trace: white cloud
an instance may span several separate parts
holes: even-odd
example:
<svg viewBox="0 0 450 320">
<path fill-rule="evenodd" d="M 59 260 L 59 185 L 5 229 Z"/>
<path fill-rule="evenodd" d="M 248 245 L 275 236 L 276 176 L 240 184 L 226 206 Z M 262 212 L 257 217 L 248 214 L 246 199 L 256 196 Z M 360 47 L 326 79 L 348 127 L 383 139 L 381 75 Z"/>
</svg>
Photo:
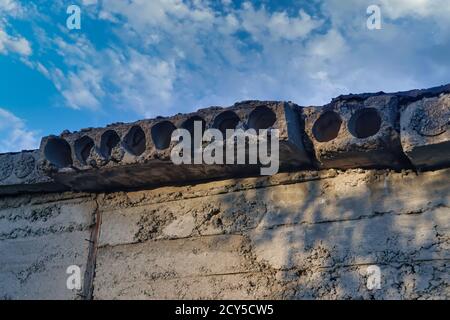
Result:
<svg viewBox="0 0 450 320">
<path fill-rule="evenodd" d="M 259 9 L 255 9 L 251 3 L 247 2 L 243 4 L 243 9 L 239 11 L 242 23 L 244 29 L 252 34 L 256 39 L 261 41 L 285 39 L 288 40 L 294 40 L 303 38 L 308 35 L 312 31 L 322 25 L 322 20 L 314 19 L 303 10 L 299 10 L 297 17 L 289 17 L 285 11 L 270 13 L 263 7 Z"/>
<path fill-rule="evenodd" d="M 366 9 L 371 5 L 377 5 L 380 7 L 383 24 L 387 23 L 390 24 L 398 22 L 401 19 L 406 19 L 409 24 L 403 32 L 410 32 L 414 27 L 421 28 L 425 28 L 424 21 L 432 23 L 434 30 L 436 25 L 442 28 L 447 34 L 450 29 L 450 19 L 448 19 L 450 12 L 449 0 L 380 0 L 376 1 L 370 0 L 326 0 L 321 5 L 321 10 L 333 19 L 330 20 L 334 25 L 346 29 L 351 29 L 355 30 L 365 26 L 366 20 Z"/>
<path fill-rule="evenodd" d="M 69 68 L 69 73 L 54 69 L 52 78 L 70 107 L 96 109 L 109 102 L 121 109 L 130 109 L 141 115 L 153 116 L 159 113 L 167 113 L 180 108 L 187 110 L 194 108 L 196 103 L 231 102 L 230 97 L 238 99 L 252 93 L 258 87 L 256 83 L 248 84 L 238 82 L 244 75 L 235 68 L 248 69 L 249 78 L 254 77 L 274 85 L 274 78 L 270 76 L 261 77 L 250 67 L 261 68 L 268 57 L 264 56 L 255 59 L 245 52 L 247 45 L 234 35 L 239 30 L 249 32 L 253 38 L 264 46 L 281 41 L 295 41 L 306 38 L 309 33 L 320 26 L 323 21 L 313 18 L 304 11 L 299 9 L 297 15 L 291 16 L 284 11 L 270 13 L 263 7 L 256 9 L 248 3 L 239 8 L 223 12 L 212 9 L 207 1 L 184 2 L 179 0 L 151 1 L 133 1 L 104 0 L 99 15 L 106 20 L 117 25 L 116 31 L 121 40 L 121 49 L 114 45 L 105 50 L 97 50 L 85 37 L 79 37 L 74 44 L 59 38 L 55 40 L 57 50 Z M 159 54 L 155 56 L 148 48 L 156 47 Z M 229 89 L 238 94 L 229 96 L 225 91 Z M 263 93 L 268 90 L 257 90 Z"/>
<path fill-rule="evenodd" d="M 103 0 L 103 11 L 107 12 L 111 15 L 118 15 L 126 17 L 130 26 L 137 30 L 144 30 L 144 28 L 151 26 L 156 26 L 169 29 L 174 27 L 178 24 L 182 24 L 187 21 L 204 23 L 211 22 L 214 18 L 214 12 L 205 4 L 201 1 L 195 1 L 189 5 L 180 0 L 163 0 L 147 1 L 133 0 L 129 1 L 115 0 Z"/>
<path fill-rule="evenodd" d="M 349 50 L 348 46 L 345 39 L 343 37 L 337 30 L 332 29 L 324 35 L 320 37 L 315 38 L 309 43 L 307 48 L 311 56 L 315 56 L 332 59 L 335 58 Z"/>
<path fill-rule="evenodd" d="M 30 56 L 32 53 L 31 45 L 25 38 L 21 37 L 14 37 L 9 35 L 4 31 L 0 29 L 0 54 L 16 53 L 23 56 Z"/>
<path fill-rule="evenodd" d="M 429 1 L 423 0 L 401 1 L 379 0 L 385 20 L 381 31 L 371 31 L 366 28 L 366 7 L 374 1 L 349 0 L 344 2 L 340 0 L 314 1 L 320 12 L 292 7 L 274 11 L 265 6 L 244 2 L 241 6 L 229 1 L 215 2 L 204 0 L 183 1 L 179 0 L 107 0 L 99 1 L 85 0 L 88 18 L 99 17 L 112 31 L 111 37 L 105 40 L 101 47 L 89 40 L 90 30 L 75 34 L 63 32 L 41 36 L 33 44 L 34 52 L 42 50 L 59 55 L 62 62 L 42 59 L 33 61 L 33 66 L 53 81 L 69 107 L 76 109 L 86 108 L 94 111 L 116 109 L 130 111 L 145 117 L 186 111 L 211 105 L 226 105 L 242 99 L 270 99 L 291 100 L 301 104 L 325 104 L 333 97 L 343 93 L 384 90 L 389 91 L 431 86 L 448 81 L 449 65 L 447 57 L 450 47 L 446 33 L 436 29 L 435 24 L 447 9 L 439 10 L 444 0 Z M 28 51 L 22 42 L 22 55 Z M 397 17 L 403 17 L 406 21 L 396 22 Z"/>
<path fill-rule="evenodd" d="M 100 10 L 102 17 L 110 22 L 121 41 L 122 50 L 112 48 L 98 53 L 87 42 L 68 49 L 63 42 L 58 46 L 67 60 L 74 59 L 69 65 L 77 66 L 77 74 L 66 74 L 63 92 L 78 107 L 98 106 L 110 99 L 118 107 L 132 110 L 141 115 L 149 116 L 176 111 L 185 111 L 210 105 L 225 105 L 243 99 L 275 99 L 292 100 L 302 104 L 323 104 L 339 94 L 351 92 L 407 89 L 411 86 L 425 86 L 426 79 L 418 79 L 420 72 L 413 61 L 418 59 L 417 51 L 422 45 L 411 32 L 407 33 L 398 26 L 390 24 L 379 33 L 368 33 L 366 27 L 366 6 L 372 2 L 350 0 L 346 2 L 331 0 L 321 4 L 322 19 L 299 9 L 295 15 L 285 10 L 270 11 L 265 7 L 246 2 L 237 7 L 225 0 L 226 9 L 218 10 L 208 1 L 183 1 L 179 0 L 139 1 L 104 0 Z M 382 13 L 393 17 L 397 11 L 407 15 L 413 6 L 403 5 L 401 1 L 395 1 L 382 8 Z M 99 73 L 96 81 L 86 80 L 88 65 Z M 252 43 L 235 35 L 239 31 L 246 31 L 251 37 Z M 71 94 L 83 93 L 77 101 Z M 390 48 L 394 42 L 398 46 L 395 52 Z M 326 18 L 332 23 L 329 27 L 324 26 Z M 446 73 L 439 71 L 440 79 Z M 66 53 L 73 50 L 73 56 Z M 426 14 L 422 8 L 419 13 Z"/>
<path fill-rule="evenodd" d="M 39 144 L 38 133 L 27 129 L 24 121 L 5 109 L 0 108 L 0 152 L 17 152 L 23 150 L 30 150 L 38 148 Z"/>
<path fill-rule="evenodd" d="M 174 83 L 176 76 L 176 68 L 173 62 L 157 59 L 140 53 L 133 49 L 129 49 L 127 57 L 119 54 L 115 51 L 109 50 L 108 54 L 111 68 L 108 78 L 113 87 L 118 88 L 117 93 L 114 97 L 117 104 L 124 108 L 129 108 L 130 106 L 141 115 L 150 116 L 156 112 L 166 110 L 172 102 Z"/>
<path fill-rule="evenodd" d="M 15 14 L 19 13 L 22 9 L 21 5 L 16 1 L 14 0 L 0 0 L 0 12 L 2 15 L 7 14 Z"/>
<path fill-rule="evenodd" d="M 112 47 L 102 50 L 95 50 L 93 44 L 83 37 L 79 37 L 74 43 L 68 43 L 59 38 L 55 39 L 54 44 L 58 47 L 57 51 L 64 59 L 67 71 L 57 68 L 51 68 L 48 73 L 58 89 L 62 94 L 68 106 L 75 109 L 87 108 L 94 110 L 100 109 L 102 104 L 113 105 L 118 108 L 132 110 L 141 115 L 150 115 L 152 111 L 165 110 L 170 106 L 173 93 L 173 83 L 176 77 L 176 69 L 174 61 L 154 58 L 149 55 L 143 54 L 131 47 L 125 46 L 120 48 Z"/>
<path fill-rule="evenodd" d="M 448 0 L 380 0 L 381 5 L 383 10 L 387 13 L 390 18 L 396 19 L 402 17 L 409 16 L 422 17 L 429 17 L 444 18 L 448 21 L 448 16 L 450 13 L 450 6 Z"/>
<path fill-rule="evenodd" d="M 18 1 L 12 0 L 0 0 L 0 54 L 4 54 L 15 53 L 20 55 L 24 57 L 30 56 L 32 52 L 31 46 L 28 40 L 23 37 L 19 35 L 15 36 L 8 34 L 5 29 L 8 23 L 8 18 L 12 17 L 16 18 L 24 15 L 24 10 Z"/>
<path fill-rule="evenodd" d="M 85 65 L 83 69 L 77 73 L 73 72 L 69 72 L 66 76 L 62 78 L 59 84 L 61 88 L 61 92 L 65 99 L 69 107 L 76 109 L 86 108 L 93 109 L 98 109 L 100 106 L 99 98 L 104 94 L 100 86 L 101 76 L 99 72 L 93 68 L 87 65 Z"/>
<path fill-rule="evenodd" d="M 87 6 L 88 5 L 95 5 L 99 2 L 96 0 L 82 0 L 82 4 Z"/>
</svg>

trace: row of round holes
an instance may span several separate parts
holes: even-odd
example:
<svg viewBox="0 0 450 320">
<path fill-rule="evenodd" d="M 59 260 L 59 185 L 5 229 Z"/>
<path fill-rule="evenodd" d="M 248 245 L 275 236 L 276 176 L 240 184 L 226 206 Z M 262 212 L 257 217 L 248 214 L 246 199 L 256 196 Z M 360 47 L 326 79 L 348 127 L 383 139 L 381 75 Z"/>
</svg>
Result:
<svg viewBox="0 0 450 320">
<path fill-rule="evenodd" d="M 364 108 L 366 109 L 361 109 L 354 113 L 350 119 L 348 125 L 348 129 L 351 134 L 357 138 L 363 139 L 374 135 L 378 133 L 381 127 L 382 121 L 380 116 L 377 110 L 373 108 Z M 343 122 L 339 114 L 333 111 L 327 111 L 320 116 L 315 123 L 312 130 L 315 139 L 319 142 L 328 142 L 334 140 L 338 135 L 340 131 L 342 123 Z"/>
<path fill-rule="evenodd" d="M 44 152 L 47 159 L 52 163 L 60 168 L 72 166 L 71 149 L 67 141 L 61 138 L 52 138 L 47 144 Z M 256 130 L 269 128 L 276 122 L 276 114 L 266 106 L 256 107 L 251 113 L 248 122 L 248 127 Z M 169 121 L 163 121 L 154 125 L 151 129 L 151 136 L 156 148 L 160 150 L 166 149 L 170 146 L 171 136 L 176 127 Z M 130 153 L 137 156 L 141 154 L 145 151 L 146 143 L 145 133 L 140 126 L 133 126 L 124 138 L 123 144 L 126 150 Z M 223 134 L 228 129 L 235 129 L 241 119 L 233 111 L 224 111 L 215 118 L 213 124 L 213 128 L 219 129 Z M 112 130 L 108 130 L 101 136 L 100 151 L 103 157 L 109 158 L 113 149 L 120 144 L 120 138 L 116 132 Z M 84 136 L 76 141 L 74 146 L 75 154 L 78 160 L 84 164 L 89 156 L 91 151 L 94 146 L 94 142 L 89 136 Z M 203 131 L 207 123 L 199 116 L 193 116 L 184 122 L 181 127 L 193 134 L 194 126 L 195 121 L 201 121 Z"/>
</svg>

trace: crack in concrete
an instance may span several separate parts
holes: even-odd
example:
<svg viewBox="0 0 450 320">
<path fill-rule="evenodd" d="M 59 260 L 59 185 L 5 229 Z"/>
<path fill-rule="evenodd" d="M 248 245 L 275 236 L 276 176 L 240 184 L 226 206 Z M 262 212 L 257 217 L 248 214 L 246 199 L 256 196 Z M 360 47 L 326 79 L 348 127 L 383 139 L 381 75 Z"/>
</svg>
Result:
<svg viewBox="0 0 450 320">
<path fill-rule="evenodd" d="M 99 205 L 97 197 L 94 199 L 96 206 L 94 213 L 95 224 L 92 229 L 91 235 L 89 241 L 89 249 L 88 258 L 86 263 L 86 267 L 81 297 L 85 300 L 93 300 L 94 281 L 96 268 L 96 261 L 98 249 L 98 243 L 100 235 L 101 227 L 101 212 L 99 209 Z"/>
</svg>

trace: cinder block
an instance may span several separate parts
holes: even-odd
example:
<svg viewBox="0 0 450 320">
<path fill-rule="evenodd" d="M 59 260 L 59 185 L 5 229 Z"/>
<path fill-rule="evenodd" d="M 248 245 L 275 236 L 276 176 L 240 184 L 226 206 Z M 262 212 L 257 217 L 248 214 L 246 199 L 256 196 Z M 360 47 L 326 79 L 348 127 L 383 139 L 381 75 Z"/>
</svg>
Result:
<svg viewBox="0 0 450 320">
<path fill-rule="evenodd" d="M 450 94 L 443 94 L 438 97 L 425 98 L 410 104 L 406 108 L 401 114 L 401 140 L 404 151 L 416 168 L 421 169 L 428 169 L 444 167 L 450 165 Z"/>
<path fill-rule="evenodd" d="M 188 300 L 226 300 L 275 299 L 282 290 L 276 283 L 274 275 L 268 272 L 250 272 L 246 273 L 216 274 L 203 276 L 184 277 L 172 278 L 165 274 L 157 274 L 153 273 L 148 279 L 132 281 L 120 281 L 108 282 L 101 277 L 95 279 L 94 294 L 94 300 L 150 300 L 154 299 L 161 300 L 171 300 L 175 299 Z"/>
<path fill-rule="evenodd" d="M 137 297 L 158 298 L 176 298 L 178 290 L 172 292 L 165 290 L 161 280 L 166 282 L 165 287 L 173 287 L 173 282 L 182 279 L 187 280 L 178 284 L 184 288 L 190 287 L 195 291 L 192 296 L 209 293 L 207 287 L 211 288 L 212 283 L 205 283 L 201 286 L 192 287 L 198 278 L 208 278 L 222 276 L 246 275 L 250 273 L 259 271 L 246 254 L 249 250 L 247 241 L 242 235 L 222 235 L 216 236 L 171 240 L 149 241 L 142 243 L 131 245 L 107 246 L 99 248 L 97 259 L 96 274 L 94 282 L 94 295 L 96 299 Z M 221 287 L 220 282 L 212 287 Z"/>
<path fill-rule="evenodd" d="M 342 169 L 355 168 L 391 168 L 398 169 L 408 167 L 409 163 L 402 152 L 400 139 L 398 118 L 399 116 L 397 96 L 381 94 L 362 99 L 350 98 L 338 98 L 325 107 L 308 107 L 302 109 L 305 122 L 305 129 L 308 138 L 314 149 L 318 167 L 323 168 L 338 168 Z"/>
<path fill-rule="evenodd" d="M 26 151 L 15 153 L 10 153 L 0 154 L 0 195 L 6 195 L 31 192 L 45 192 L 62 191 L 67 190 L 67 187 L 54 182 L 51 178 L 45 175 L 40 169 L 38 165 L 39 161 L 39 150 L 34 150 L 32 151 Z"/>
<path fill-rule="evenodd" d="M 380 215 L 367 219 L 348 220 L 307 225 L 297 224 L 277 227 L 269 229 L 257 228 L 250 231 L 251 246 L 257 261 L 265 263 L 276 269 L 291 269 L 296 268 L 307 269 L 311 266 L 311 259 L 317 259 L 321 267 L 332 267 L 338 264 L 344 265 L 357 264 L 373 264 L 416 260 L 448 259 L 450 255 L 446 244 L 439 240 L 439 235 L 449 233 L 450 224 L 444 216 L 448 209 L 438 208 L 419 215 L 398 215 L 394 214 Z"/>
<path fill-rule="evenodd" d="M 215 164 L 211 165 L 184 164 L 179 166 L 173 164 L 170 158 L 172 149 L 178 142 L 170 142 L 173 131 L 179 127 L 194 133 L 194 121 L 201 121 L 203 130 L 210 128 L 218 129 L 223 132 L 227 129 L 278 129 L 280 133 L 280 167 L 302 167 L 310 165 L 310 160 L 303 146 L 302 134 L 303 126 L 296 106 L 290 103 L 274 102 L 247 101 L 225 109 L 213 107 L 189 114 L 180 114 L 173 117 L 144 120 L 129 124 L 114 124 L 105 128 L 87 129 L 72 133 L 65 132 L 59 136 L 45 137 L 41 143 L 42 167 L 49 176 L 75 190 L 84 191 L 109 190 L 123 188 L 131 188 L 169 184 L 178 184 L 215 178 L 238 177 L 259 173 L 260 164 L 238 165 Z"/>
<path fill-rule="evenodd" d="M 12 299 L 38 299 L 42 300 L 49 299 L 79 299 L 76 290 L 67 290 L 67 275 L 66 271 L 69 266 L 75 265 L 80 267 L 82 276 L 85 272 L 89 249 L 89 244 L 85 239 L 90 236 L 90 231 L 74 231 L 57 234 L 50 234 L 37 237 L 23 238 L 0 241 L 0 250 L 2 257 L 0 268 L 0 298 L 8 297 Z"/>
</svg>

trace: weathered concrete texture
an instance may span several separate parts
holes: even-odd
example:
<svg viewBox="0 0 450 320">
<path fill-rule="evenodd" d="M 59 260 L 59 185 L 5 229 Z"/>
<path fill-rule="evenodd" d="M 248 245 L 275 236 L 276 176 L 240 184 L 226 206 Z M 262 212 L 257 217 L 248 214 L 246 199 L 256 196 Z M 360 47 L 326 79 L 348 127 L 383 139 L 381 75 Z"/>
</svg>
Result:
<svg viewBox="0 0 450 320">
<path fill-rule="evenodd" d="M 443 85 L 425 89 L 415 89 L 407 91 L 403 91 L 392 93 L 386 93 L 382 91 L 375 93 L 350 94 L 346 95 L 341 95 L 333 99 L 333 101 L 340 100 L 357 100 L 361 101 L 374 96 L 387 95 L 385 94 L 393 95 L 397 96 L 401 105 L 404 105 L 426 98 L 436 97 L 442 94 L 450 94 L 450 84 L 445 84 L 447 85 Z"/>
<path fill-rule="evenodd" d="M 419 261 L 413 263 L 409 262 L 401 263 L 380 264 L 381 276 L 381 290 L 368 290 L 366 285 L 368 278 L 367 265 L 355 265 L 330 268 L 315 268 L 308 270 L 300 271 L 296 269 L 278 272 L 278 286 L 283 288 L 280 298 L 289 299 L 376 299 L 381 300 L 422 299 L 441 300 L 450 298 L 450 278 L 448 270 L 450 266 L 448 261 Z"/>
<path fill-rule="evenodd" d="M 450 169 L 418 174 L 410 171 L 399 173 L 359 169 L 342 172 L 331 170 L 320 172 L 321 176 L 288 174 L 271 177 L 223 181 L 186 187 L 169 187 L 146 191 L 108 194 L 99 197 L 98 202 L 102 217 L 101 235 L 94 286 L 94 299 L 162 298 L 224 298 L 327 299 L 346 298 L 407 299 L 424 298 L 441 299 L 450 297 L 450 282 L 448 270 L 450 242 Z M 372 291 L 366 288 L 369 265 L 380 266 L 382 274 L 381 289 Z"/>
<path fill-rule="evenodd" d="M 111 299 L 118 298 L 160 298 L 164 299 L 185 298 L 260 298 L 268 289 L 262 285 L 252 286 L 250 281 L 259 282 L 268 282 L 271 275 L 261 274 L 263 270 L 245 257 L 248 252 L 247 243 L 243 236 L 217 236 L 174 240 L 150 241 L 130 246 L 117 246 L 100 250 L 98 258 L 97 275 L 94 296 Z M 110 265 L 110 261 L 114 261 L 114 266 Z"/>
<path fill-rule="evenodd" d="M 361 101 L 357 100 L 335 100 L 330 104 L 324 107 L 308 107 L 302 109 L 305 119 L 305 128 L 307 136 L 313 145 L 319 168 L 392 168 L 397 169 L 409 167 L 408 163 L 402 151 L 398 124 L 399 110 L 398 98 L 394 95 L 376 95 Z"/>
<path fill-rule="evenodd" d="M 81 269 L 81 273 L 83 277 L 87 267 L 89 243 L 86 239 L 90 239 L 91 227 L 94 222 L 94 212 L 96 208 L 96 203 L 90 195 L 61 194 L 8 197 L 1 198 L 0 206 L 0 299 L 79 299 L 81 291 L 72 291 L 67 289 L 66 282 L 69 275 L 65 272 L 70 265 L 78 265 Z"/>
<path fill-rule="evenodd" d="M 0 195 L 5 195 L 32 192 L 51 192 L 68 190 L 68 188 L 55 182 L 40 170 L 39 165 L 39 150 L 34 150 L 32 151 L 25 151 L 17 153 L 10 153 L 0 154 Z"/>
<path fill-rule="evenodd" d="M 414 165 L 418 168 L 436 168 L 450 166 L 450 94 L 443 94 L 438 97 L 430 98 L 425 98 L 409 105 L 401 116 L 401 133 L 403 149 Z"/>
<path fill-rule="evenodd" d="M 144 120 L 129 124 L 114 124 L 105 128 L 91 128 L 72 133 L 66 131 L 59 136 L 45 137 L 41 143 L 42 166 L 45 172 L 57 181 L 75 190 L 88 191 L 101 191 L 158 186 L 166 184 L 176 184 L 215 178 L 236 177 L 259 174 L 261 164 L 251 165 L 173 165 L 170 155 L 177 142 L 171 142 L 171 135 L 176 128 L 189 130 L 194 140 L 194 121 L 202 123 L 201 136 L 206 129 L 219 129 L 225 137 L 226 129 L 256 129 L 279 129 L 280 157 L 280 165 L 285 168 L 311 166 L 311 161 L 303 145 L 303 124 L 294 104 L 283 102 L 259 101 L 246 101 L 227 108 L 213 107 L 189 114 L 177 115 L 173 117 Z"/>
</svg>

